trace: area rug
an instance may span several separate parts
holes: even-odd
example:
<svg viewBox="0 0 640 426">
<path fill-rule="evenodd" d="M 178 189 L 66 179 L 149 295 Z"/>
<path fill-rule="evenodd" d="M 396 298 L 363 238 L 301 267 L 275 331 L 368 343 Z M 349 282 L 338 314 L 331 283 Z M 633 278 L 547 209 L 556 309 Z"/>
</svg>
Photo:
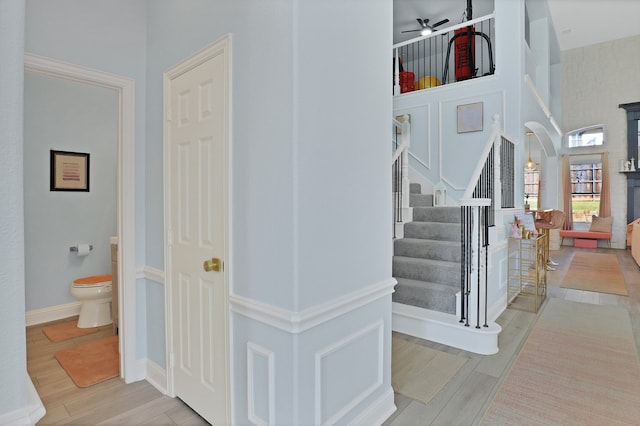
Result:
<svg viewBox="0 0 640 426">
<path fill-rule="evenodd" d="M 581 252 L 576 252 L 560 287 L 596 292 L 607 293 L 628 296 L 628 291 L 616 255 L 608 254 Z"/>
<path fill-rule="evenodd" d="M 532 331 L 484 415 L 482 424 L 491 425 L 516 424 L 541 425 L 597 425 L 624 424 L 637 425 L 640 418 L 640 367 L 628 311 L 620 307 L 589 304 L 567 301 L 552 298 L 548 301 Z"/>
<path fill-rule="evenodd" d="M 55 342 L 85 335 L 97 332 L 99 328 L 77 328 L 77 320 L 72 321 L 68 321 L 45 327 L 42 330 L 45 335 L 50 341 Z"/>
<path fill-rule="evenodd" d="M 392 386 L 396 392 L 427 404 L 455 375 L 466 362 L 467 358 L 447 353 L 416 344 L 394 335 L 392 342 Z"/>
<path fill-rule="evenodd" d="M 93 342 L 72 348 L 57 352 L 54 356 L 73 381 L 79 387 L 87 387 L 101 382 L 119 375 L 119 367 L 118 336 L 111 336 Z"/>
</svg>

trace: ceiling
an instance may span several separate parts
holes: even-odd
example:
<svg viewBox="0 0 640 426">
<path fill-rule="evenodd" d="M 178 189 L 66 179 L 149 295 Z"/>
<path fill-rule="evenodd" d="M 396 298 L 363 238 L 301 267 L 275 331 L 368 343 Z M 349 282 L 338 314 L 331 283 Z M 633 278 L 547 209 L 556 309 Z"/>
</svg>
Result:
<svg viewBox="0 0 640 426">
<path fill-rule="evenodd" d="M 640 0 L 547 0 L 561 50 L 566 50 L 640 34 Z M 401 34 L 401 31 L 420 28 L 415 18 L 428 18 L 432 24 L 446 18 L 451 21 L 440 28 L 460 23 L 466 7 L 466 0 L 394 0 L 394 43 L 416 37 L 418 33 Z M 473 19 L 494 12 L 493 0 L 473 0 Z M 541 0 L 527 0 L 538 4 Z"/>
</svg>

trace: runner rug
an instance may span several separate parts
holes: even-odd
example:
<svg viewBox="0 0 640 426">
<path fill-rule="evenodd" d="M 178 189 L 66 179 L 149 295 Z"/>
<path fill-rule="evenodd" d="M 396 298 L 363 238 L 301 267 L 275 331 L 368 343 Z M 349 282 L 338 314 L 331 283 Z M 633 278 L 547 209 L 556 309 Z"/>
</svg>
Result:
<svg viewBox="0 0 640 426">
<path fill-rule="evenodd" d="M 568 270 L 562 281 L 561 287 L 596 292 L 607 293 L 628 296 L 628 291 L 616 255 L 584 252 L 576 252 Z"/>
<path fill-rule="evenodd" d="M 77 328 L 77 319 L 72 321 L 69 321 L 60 323 L 45 327 L 42 330 L 45 335 L 50 341 L 55 342 L 85 335 L 97 332 L 98 328 L 93 327 L 91 328 Z"/>
<path fill-rule="evenodd" d="M 111 336 L 93 342 L 61 351 L 56 352 L 54 356 L 73 381 L 79 387 L 87 387 L 101 382 L 119 375 L 119 365 L 118 336 Z"/>
<path fill-rule="evenodd" d="M 484 415 L 482 425 L 525 424 L 555 425 L 562 424 L 598 425 L 621 424 L 637 425 L 640 418 L 640 367 L 628 312 L 620 307 L 577 303 L 553 298 L 549 299 L 531 333 Z"/>
<path fill-rule="evenodd" d="M 455 375 L 466 362 L 467 358 L 447 353 L 426 347 L 406 340 L 401 337 L 394 335 L 392 341 L 392 386 L 396 392 L 427 404 Z"/>
</svg>

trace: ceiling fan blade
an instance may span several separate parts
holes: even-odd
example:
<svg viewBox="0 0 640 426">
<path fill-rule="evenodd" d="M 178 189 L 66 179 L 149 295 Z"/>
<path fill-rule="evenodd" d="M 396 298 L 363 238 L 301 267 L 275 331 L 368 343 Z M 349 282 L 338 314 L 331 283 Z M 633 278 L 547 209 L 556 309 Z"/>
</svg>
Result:
<svg viewBox="0 0 640 426">
<path fill-rule="evenodd" d="M 421 30 L 423 29 L 420 29 L 416 30 L 411 30 L 401 31 L 401 33 L 417 32 L 423 31 Z"/>
<path fill-rule="evenodd" d="M 432 25 L 433 28 L 434 26 L 434 28 L 446 23 L 449 22 L 449 19 L 444 19 Z"/>
<path fill-rule="evenodd" d="M 417 18 L 417 20 L 421 27 L 426 28 L 427 24 L 429 21 L 429 19 L 425 19 Z"/>
</svg>

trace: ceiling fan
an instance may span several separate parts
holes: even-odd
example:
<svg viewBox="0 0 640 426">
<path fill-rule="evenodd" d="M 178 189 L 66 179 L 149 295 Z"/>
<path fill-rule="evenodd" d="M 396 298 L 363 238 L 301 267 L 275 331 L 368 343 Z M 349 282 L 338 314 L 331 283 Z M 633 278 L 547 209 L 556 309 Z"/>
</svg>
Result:
<svg viewBox="0 0 640 426">
<path fill-rule="evenodd" d="M 421 27 L 420 29 L 402 31 L 402 33 L 416 32 L 420 32 L 422 36 L 428 35 L 435 31 L 435 28 L 450 21 L 448 19 L 444 19 L 435 23 L 436 24 L 430 25 L 428 23 L 430 19 L 426 19 L 416 18 Z"/>
</svg>

